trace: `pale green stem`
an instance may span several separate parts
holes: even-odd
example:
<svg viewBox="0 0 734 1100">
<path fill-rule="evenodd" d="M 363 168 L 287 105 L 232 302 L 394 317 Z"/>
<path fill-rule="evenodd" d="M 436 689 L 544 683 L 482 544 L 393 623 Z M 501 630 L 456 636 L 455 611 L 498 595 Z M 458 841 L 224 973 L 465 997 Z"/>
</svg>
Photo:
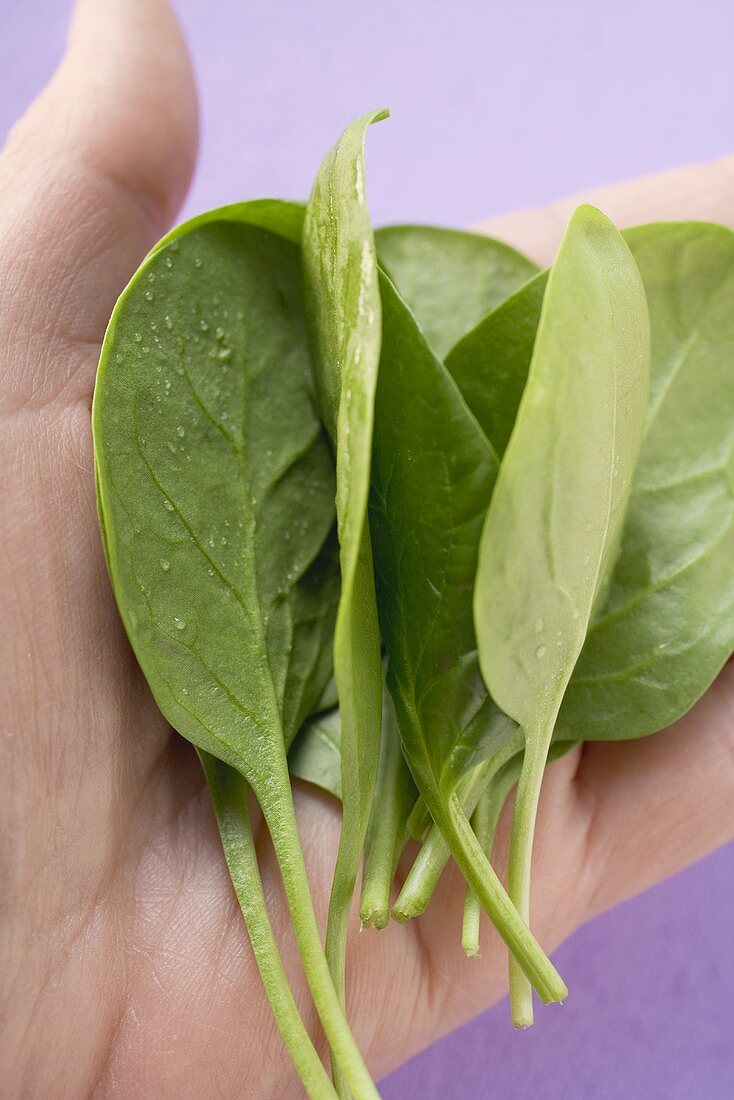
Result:
<svg viewBox="0 0 734 1100">
<path fill-rule="evenodd" d="M 522 758 L 517 756 L 507 762 L 492 778 L 480 797 L 472 818 L 472 826 L 479 842 L 490 861 L 498 821 L 508 795 L 517 780 L 520 770 Z M 464 907 L 462 929 L 462 946 L 468 957 L 480 957 L 480 946 L 479 942 L 481 907 L 479 899 L 471 887 L 467 886 Z"/>
<path fill-rule="evenodd" d="M 349 1027 L 327 961 L 313 907 L 308 879 L 298 834 L 294 809 L 289 786 L 286 794 L 283 783 L 287 783 L 287 766 L 283 756 L 284 777 L 272 775 L 256 794 L 268 826 L 282 877 L 295 934 L 309 986 L 331 1050 L 333 1061 L 338 1062 L 346 1084 L 357 1100 L 379 1100 L 379 1096 Z"/>
<path fill-rule="evenodd" d="M 446 800 L 437 787 L 430 790 L 424 787 L 423 792 L 433 819 L 442 831 L 452 854 L 466 880 L 476 892 L 482 905 L 515 958 L 545 1004 L 564 1000 L 568 992 L 565 984 L 553 965 L 518 914 L 502 884 L 486 858 L 455 793 Z"/>
<path fill-rule="evenodd" d="M 407 837 L 406 819 L 410 805 L 415 801 L 416 791 L 408 768 L 402 754 L 396 716 L 389 693 L 385 691 L 383 701 L 383 724 L 380 760 L 374 801 L 365 843 L 365 856 L 360 905 L 360 917 L 363 927 L 384 928 L 388 922 L 390 913 L 390 895 L 397 862 Z"/>
<path fill-rule="evenodd" d="M 465 890 L 465 896 L 462 920 L 462 949 L 469 958 L 479 957 L 480 953 L 479 940 L 481 910 L 481 905 L 478 897 L 472 888 L 467 884 Z M 471 818 L 471 825 L 474 832 L 487 857 L 491 859 L 491 848 L 488 843 L 492 795 L 491 788 L 482 794 Z"/>
<path fill-rule="evenodd" d="M 392 909 L 394 919 L 403 922 L 420 915 L 429 903 L 450 855 L 449 849 L 440 829 L 433 823 L 430 828 Z M 486 785 L 503 765 L 523 748 L 524 742 L 522 735 L 519 731 L 506 746 L 462 777 L 457 786 L 456 792 L 467 817 L 472 814 Z"/>
<path fill-rule="evenodd" d="M 546 728 L 535 731 L 526 731 L 526 747 L 515 800 L 508 864 L 508 886 L 510 895 L 523 921 L 529 924 L 532 852 L 539 797 L 555 719 L 553 714 L 553 721 Z M 517 961 L 511 957 L 509 963 L 510 1004 L 513 1023 L 516 1028 L 526 1028 L 533 1025 L 532 991 L 526 977 Z"/>
<path fill-rule="evenodd" d="M 407 824 L 409 836 L 414 839 L 419 841 L 423 839 L 427 830 L 431 824 L 430 814 L 422 797 L 418 797 L 414 806 L 408 818 Z"/>
<path fill-rule="evenodd" d="M 349 918 L 361 851 L 361 843 L 354 851 L 354 842 L 364 834 L 359 824 L 356 829 L 351 822 L 351 815 L 348 802 L 343 808 L 342 827 L 329 902 L 325 948 L 325 955 L 330 973 L 342 1008 L 346 1007 L 345 968 Z M 351 1095 L 348 1085 L 348 1078 L 337 1052 L 332 1046 L 332 1071 L 334 1083 L 339 1100 L 350 1100 Z"/>
<path fill-rule="evenodd" d="M 285 972 L 269 918 L 257 860 L 249 813 L 247 784 L 235 770 L 206 753 L 199 754 L 209 787 L 230 875 L 239 902 L 258 968 L 276 1023 L 306 1092 L 312 1100 L 334 1100 L 336 1093 L 299 1014 Z"/>
<path fill-rule="evenodd" d="M 334 673 L 340 702 L 341 728 L 342 825 L 329 905 L 326 933 L 326 958 L 341 1005 L 345 1006 L 346 945 L 351 906 L 373 802 L 379 763 L 382 717 L 382 669 L 369 530 L 365 524 L 360 537 L 359 552 L 350 574 L 344 544 L 341 557 L 343 586 L 334 637 Z M 340 1100 L 350 1100 L 347 1069 L 332 1046 L 333 1079 Z M 340 540 L 343 536 L 342 516 L 338 507 Z M 337 486 L 341 483 L 337 456 Z"/>
</svg>

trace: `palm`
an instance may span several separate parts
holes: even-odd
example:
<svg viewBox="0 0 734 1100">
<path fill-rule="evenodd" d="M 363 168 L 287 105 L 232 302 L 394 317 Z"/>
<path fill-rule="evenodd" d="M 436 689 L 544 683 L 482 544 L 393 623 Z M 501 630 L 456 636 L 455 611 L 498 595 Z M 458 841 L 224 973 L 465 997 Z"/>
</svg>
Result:
<svg viewBox="0 0 734 1100">
<path fill-rule="evenodd" d="M 4 664 L 8 677 L 2 826 L 6 837 L 3 984 L 10 1095 L 299 1095 L 266 1006 L 227 875 L 196 756 L 161 720 L 124 637 L 105 572 L 96 522 L 89 409 L 99 343 L 115 297 L 153 239 L 162 232 L 185 188 L 194 152 L 193 98 L 188 68 L 165 4 L 133 3 L 112 64 L 104 135 L 89 121 L 84 59 L 105 19 L 89 0 L 81 6 L 76 42 L 67 66 L 18 132 L 0 165 L 0 233 L 5 261 L 0 278 L 0 346 L 8 400 L 3 440 L 9 487 L 3 517 Z M 536 854 L 536 929 L 550 949 L 587 917 L 684 865 L 729 837 L 734 735 L 734 668 L 731 664 L 705 699 L 664 738 L 575 752 L 549 769 Z M 504 952 L 487 927 L 482 962 L 465 961 L 457 941 L 463 890 L 449 873 L 424 920 L 353 940 L 351 955 L 354 1027 L 377 1075 L 502 995 L 506 984 Z M 314 791 L 301 790 L 298 797 L 301 828 L 319 913 L 323 916 L 338 831 L 337 809 Z M 287 922 L 266 837 L 260 837 L 263 871 L 277 933 L 287 945 Z M 511 224 L 511 235 L 541 259 L 553 232 L 553 218 Z M 135 106 L 153 78 L 146 61 L 161 44 L 168 79 L 151 84 L 144 119 Z M 60 111 L 72 117 L 70 147 L 49 149 L 48 136 Z M 717 177 L 718 216 L 725 220 L 730 193 Z M 636 217 L 634 195 L 622 193 L 622 220 Z M 694 761 L 686 751 L 694 727 L 699 750 Z M 301 1005 L 308 1003 L 299 974 L 293 973 Z M 507 822 L 500 829 L 500 864 Z M 397 1005 L 416 1004 L 412 1016 Z"/>
</svg>

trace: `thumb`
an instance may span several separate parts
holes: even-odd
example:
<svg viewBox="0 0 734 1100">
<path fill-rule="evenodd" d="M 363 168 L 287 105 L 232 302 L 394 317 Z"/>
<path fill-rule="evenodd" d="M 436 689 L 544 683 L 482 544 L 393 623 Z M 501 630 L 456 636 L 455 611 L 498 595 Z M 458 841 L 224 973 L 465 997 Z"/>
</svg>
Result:
<svg viewBox="0 0 734 1100">
<path fill-rule="evenodd" d="M 0 347 L 9 351 L 14 375 L 9 388 L 26 397 L 83 396 L 65 391 L 70 380 L 91 390 L 91 369 L 81 381 L 72 357 L 49 356 L 49 348 L 98 344 L 116 297 L 148 249 L 168 227 L 185 195 L 194 166 L 197 142 L 197 106 L 192 71 L 180 30 L 166 0 L 77 0 L 65 56 L 49 85 L 12 131 L 0 160 L 0 245 L 4 259 L 0 279 Z M 20 355 L 12 354 L 16 340 L 27 342 Z"/>
</svg>

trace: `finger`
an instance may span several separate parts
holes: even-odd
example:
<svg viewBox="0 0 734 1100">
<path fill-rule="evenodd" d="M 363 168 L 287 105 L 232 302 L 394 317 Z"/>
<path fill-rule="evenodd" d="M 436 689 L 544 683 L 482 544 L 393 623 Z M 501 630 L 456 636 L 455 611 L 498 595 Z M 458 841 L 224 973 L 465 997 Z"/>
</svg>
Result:
<svg viewBox="0 0 734 1100">
<path fill-rule="evenodd" d="M 731 809 L 734 798 L 734 663 L 729 663 L 703 698 L 685 716 L 667 730 L 636 742 L 585 744 L 575 784 L 589 814 L 579 895 L 585 899 L 589 918 L 681 870 L 734 837 L 734 816 Z"/>
<path fill-rule="evenodd" d="M 50 84 L 11 133 L 0 161 L 0 243 L 4 260 L 0 274 L 0 301 L 14 307 L 0 309 L 0 345 L 5 351 L 15 397 L 47 399 L 60 393 L 75 375 L 83 390 L 91 388 L 93 357 L 81 380 L 74 355 L 62 363 L 52 354 L 58 346 L 98 343 L 116 297 L 147 250 L 167 228 L 186 192 L 194 163 L 197 139 L 197 106 L 191 69 L 180 31 L 166 0 L 79 0 L 73 16 L 66 55 Z"/>
<path fill-rule="evenodd" d="M 480 231 L 511 243 L 545 266 L 552 261 L 571 213 L 580 203 L 591 203 L 597 206 L 620 228 L 653 220 L 701 219 L 734 226 L 734 157 L 729 156 L 709 163 L 664 172 L 610 186 L 588 190 L 552 203 L 545 207 L 521 211 L 480 222 L 476 228 Z"/>
</svg>

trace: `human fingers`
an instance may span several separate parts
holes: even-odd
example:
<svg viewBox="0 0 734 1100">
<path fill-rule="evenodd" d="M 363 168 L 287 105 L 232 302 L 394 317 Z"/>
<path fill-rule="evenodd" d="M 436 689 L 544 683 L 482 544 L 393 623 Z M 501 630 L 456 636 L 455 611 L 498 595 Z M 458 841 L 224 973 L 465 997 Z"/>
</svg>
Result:
<svg viewBox="0 0 734 1100">
<path fill-rule="evenodd" d="M 577 792 L 588 811 L 581 894 L 584 898 L 587 919 L 677 872 L 734 837 L 734 815 L 731 808 L 734 797 L 734 663 L 729 663 L 703 698 L 687 714 L 667 730 L 634 742 L 585 744 L 575 782 Z"/>
<path fill-rule="evenodd" d="M 553 258 L 572 211 L 581 203 L 591 203 L 597 206 L 620 228 L 655 220 L 675 220 L 682 219 L 709 220 L 734 227 L 734 156 L 727 156 L 708 163 L 671 170 L 616 184 L 587 190 L 538 208 L 532 208 L 481 221 L 475 228 L 479 231 L 499 238 L 527 253 L 540 264 L 549 264 Z"/>
<path fill-rule="evenodd" d="M 164 230 L 184 192 L 195 154 L 196 112 L 190 68 L 177 27 L 165 0 L 81 0 L 77 7 L 66 58 L 48 88 L 15 129 L 0 160 L 0 360 L 5 417 L 2 436 L 3 500 L 0 509 L 0 588 L 4 596 L 0 654 L 7 687 L 0 695 L 0 722 L 5 733 L 0 834 L 16 838 L 3 864 L 4 924 L 3 993 L 11 989 L 17 1008 L 7 1048 L 24 1052 L 38 992 L 55 973 L 72 915 L 90 913 L 108 893 L 118 866 L 118 838 L 125 835 L 142 785 L 168 741 L 168 731 L 137 676 L 106 582 L 94 507 L 89 401 L 101 338 L 115 298 L 147 249 Z M 53 1017 L 81 1035 L 86 1029 L 72 1013 Z"/>
<path fill-rule="evenodd" d="M 51 82 L 11 132 L 0 160 L 0 243 L 4 260 L 0 274 L 0 343 L 5 397 L 9 411 L 62 398 L 73 400 L 91 395 L 98 344 L 116 297 L 148 249 L 168 227 L 185 194 L 193 167 L 197 142 L 197 108 L 192 72 L 182 37 L 167 0 L 78 0 L 71 26 L 66 54 Z"/>
</svg>

